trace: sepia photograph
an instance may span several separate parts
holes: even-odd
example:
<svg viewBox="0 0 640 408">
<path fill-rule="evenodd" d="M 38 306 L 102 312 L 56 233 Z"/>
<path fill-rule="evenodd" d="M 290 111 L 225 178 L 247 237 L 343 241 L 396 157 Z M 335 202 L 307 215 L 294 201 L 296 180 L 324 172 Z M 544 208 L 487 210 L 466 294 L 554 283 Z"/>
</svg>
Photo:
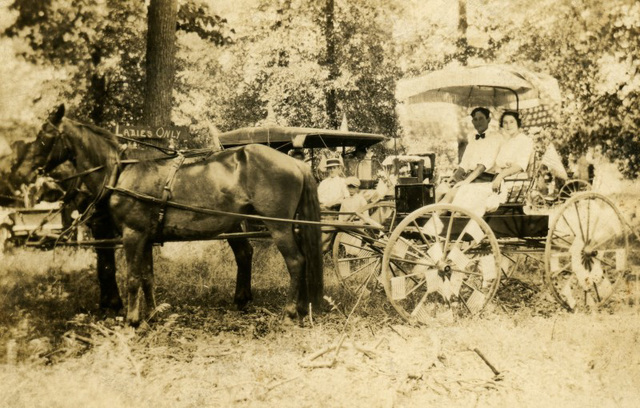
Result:
<svg viewBox="0 0 640 408">
<path fill-rule="evenodd" d="M 637 0 L 198 0 L 0 0 L 0 265 L 0 406 L 10 408 L 356 407 L 369 408 L 456 407 L 637 407 L 640 403 L 640 4 Z"/>
</svg>

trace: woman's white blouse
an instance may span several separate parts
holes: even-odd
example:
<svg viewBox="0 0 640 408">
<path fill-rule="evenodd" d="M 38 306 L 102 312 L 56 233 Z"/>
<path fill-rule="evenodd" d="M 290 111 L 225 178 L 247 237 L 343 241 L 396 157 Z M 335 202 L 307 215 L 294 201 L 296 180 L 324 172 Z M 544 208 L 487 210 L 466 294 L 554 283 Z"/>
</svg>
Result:
<svg viewBox="0 0 640 408">
<path fill-rule="evenodd" d="M 527 170 L 528 164 L 533 153 L 534 147 L 533 140 L 529 137 L 522 133 L 520 133 L 513 137 L 506 139 L 501 146 L 495 161 L 494 173 L 498 173 L 514 164 L 520 166 L 524 172 Z"/>
</svg>

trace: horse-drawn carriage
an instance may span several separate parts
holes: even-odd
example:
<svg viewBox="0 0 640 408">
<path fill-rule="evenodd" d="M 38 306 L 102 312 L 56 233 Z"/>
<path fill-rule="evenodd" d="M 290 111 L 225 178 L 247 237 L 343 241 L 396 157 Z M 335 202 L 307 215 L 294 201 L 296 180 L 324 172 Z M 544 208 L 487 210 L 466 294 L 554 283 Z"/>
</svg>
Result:
<svg viewBox="0 0 640 408">
<path fill-rule="evenodd" d="M 629 251 L 627 225 L 613 202 L 600 194 L 588 192 L 559 198 L 545 207 L 532 205 L 532 191 L 536 191 L 536 167 L 509 181 L 507 199 L 498 209 L 480 216 L 466 208 L 435 202 L 435 156 L 394 156 L 385 166 L 394 170 L 397 184 L 386 196 L 380 196 L 342 221 L 326 213 L 321 219 L 313 177 L 321 158 L 315 151 L 322 148 L 343 156 L 352 148 L 370 147 L 385 140 L 384 135 L 316 129 L 271 127 L 241 129 L 218 135 L 225 151 L 165 151 L 159 156 L 147 158 L 124 156 L 115 134 L 64 118 L 59 109 L 43 126 L 32 161 L 19 170 L 26 176 L 42 165 L 48 171 L 63 160 L 73 159 L 93 197 L 92 208 L 109 219 L 93 232 L 103 236 L 99 243 L 123 243 L 129 271 L 128 321 L 134 324 L 140 322 L 139 288 L 152 308 L 155 303 L 150 245 L 172 240 L 228 239 L 239 265 L 235 301 L 241 307 L 251 299 L 251 250 L 246 239 L 270 236 L 282 254 L 292 279 L 286 309 L 289 315 L 304 314 L 310 302 L 318 302 L 322 291 L 320 232 L 333 234 L 332 249 L 334 269 L 344 288 L 359 294 L 381 283 L 389 301 L 405 320 L 424 323 L 438 314 L 459 315 L 478 313 L 492 300 L 502 279 L 519 263 L 522 256 L 542 256 L 544 283 L 563 306 L 572 310 L 601 306 L 609 299 L 626 272 Z M 101 306 L 121 306 L 113 269 L 101 268 L 99 255 L 98 269 L 101 285 Z M 292 149 L 305 151 L 309 164 L 274 151 L 286 152 Z M 110 224 L 118 224 L 122 239 L 103 233 Z M 264 223 L 265 229 L 240 229 L 248 220 Z"/>
<path fill-rule="evenodd" d="M 508 277 L 526 255 L 544 266 L 544 282 L 562 305 L 569 309 L 602 305 L 610 296 L 627 269 L 628 243 L 626 237 L 626 225 L 620 213 L 610 200 L 596 193 L 574 195 L 586 187 L 572 181 L 554 195 L 546 194 L 544 207 L 532 200 L 539 191 L 539 166 L 531 165 L 527 172 L 507 179 L 508 194 L 504 204 L 481 218 L 468 209 L 452 205 L 435 203 L 435 158 L 433 154 L 412 156 L 390 155 L 383 161 L 384 167 L 395 169 L 393 194 L 380 201 L 370 203 L 357 213 L 352 214 L 348 226 L 325 222 L 324 230 L 335 233 L 332 248 L 334 269 L 339 280 L 350 291 L 372 290 L 378 282 L 382 284 L 390 301 L 402 316 L 408 320 L 423 321 L 440 312 L 460 314 L 479 312 L 489 303 L 498 288 L 500 279 Z M 348 143 L 349 134 L 339 136 L 342 144 Z M 264 138 L 252 138 L 251 142 L 268 143 Z M 312 146 L 330 146 L 315 142 Z"/>
</svg>

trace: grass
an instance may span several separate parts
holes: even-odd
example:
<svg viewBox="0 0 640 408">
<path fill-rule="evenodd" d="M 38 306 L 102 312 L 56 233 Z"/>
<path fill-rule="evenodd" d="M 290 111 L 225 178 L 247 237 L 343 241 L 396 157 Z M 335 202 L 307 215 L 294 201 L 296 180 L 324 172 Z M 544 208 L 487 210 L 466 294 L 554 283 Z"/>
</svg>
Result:
<svg viewBox="0 0 640 408">
<path fill-rule="evenodd" d="M 93 252 L 74 248 L 43 252 L 16 248 L 0 266 L 0 407 L 118 407 L 141 406 L 169 407 L 234 406 L 330 407 L 455 406 L 569 406 L 636 406 L 640 393 L 640 334 L 638 300 L 638 288 L 621 292 L 607 309 L 587 314 L 570 314 L 560 308 L 542 286 L 538 271 L 529 264 L 502 287 L 492 307 L 481 316 L 450 323 L 435 320 L 427 327 L 410 327 L 402 322 L 379 290 L 363 301 L 346 328 L 347 338 L 338 356 L 331 351 L 311 361 L 311 355 L 337 342 L 354 301 L 335 281 L 330 258 L 326 257 L 326 291 L 337 309 L 305 320 L 304 327 L 284 325 L 280 317 L 289 280 L 281 256 L 269 242 L 254 243 L 254 301 L 246 312 L 234 311 L 232 304 L 235 281 L 235 263 L 229 247 L 222 242 L 171 243 L 154 249 L 158 301 L 167 305 L 151 326 L 144 324 L 134 332 L 115 319 L 96 318 L 98 291 Z M 477 349 L 501 373 L 497 377 L 473 349 Z M 334 359 L 337 363 L 330 368 L 308 368 Z M 124 289 L 124 274 L 118 273 L 119 286 Z M 118 252 L 119 270 L 124 264 Z"/>
</svg>

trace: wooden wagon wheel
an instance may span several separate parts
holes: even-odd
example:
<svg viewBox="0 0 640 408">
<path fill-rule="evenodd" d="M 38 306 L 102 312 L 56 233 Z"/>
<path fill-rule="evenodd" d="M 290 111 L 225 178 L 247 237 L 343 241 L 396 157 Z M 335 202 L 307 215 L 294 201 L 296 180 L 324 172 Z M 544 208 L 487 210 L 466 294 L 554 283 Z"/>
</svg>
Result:
<svg viewBox="0 0 640 408">
<path fill-rule="evenodd" d="M 538 211 L 546 211 L 550 209 L 553 205 L 553 201 L 546 199 L 538 190 L 533 190 L 529 193 L 526 201 L 533 210 Z"/>
<path fill-rule="evenodd" d="M 506 253 L 502 252 L 501 261 L 501 270 L 502 274 L 501 279 L 505 280 L 511 278 L 515 272 L 523 268 L 526 259 L 526 255 L 518 253 Z"/>
<path fill-rule="evenodd" d="M 586 192 L 574 196 L 561 206 L 552 218 L 545 248 L 545 259 L 544 282 L 558 301 L 566 308 L 571 311 L 594 308 L 602 305 L 611 297 L 616 287 L 623 278 L 628 267 L 627 261 L 629 252 L 627 226 L 619 210 L 611 200 L 598 193 Z"/>
<path fill-rule="evenodd" d="M 586 180 L 578 179 L 570 179 L 560 188 L 558 192 L 558 196 L 559 202 L 564 202 L 577 193 L 591 190 L 591 185 Z"/>
<path fill-rule="evenodd" d="M 382 237 L 387 236 L 394 223 L 396 214 L 394 202 L 384 201 L 369 204 L 361 210 L 375 221 L 385 227 L 385 231 L 375 231 L 369 230 L 365 227 L 361 230 L 350 232 L 338 232 L 334 240 L 332 253 L 335 273 L 342 286 L 351 293 L 357 294 L 369 284 L 374 285 L 381 270 L 382 255 L 384 250 L 384 241 Z"/>
<path fill-rule="evenodd" d="M 489 302 L 495 294 L 499 284 L 501 271 L 501 256 L 497 240 L 487 223 L 481 218 L 461 207 L 445 204 L 434 204 L 419 209 L 409 214 L 394 230 L 389 239 L 383 258 L 382 281 L 388 298 L 394 307 L 406 321 L 425 323 L 436 317 L 457 317 L 480 312 Z"/>
</svg>

